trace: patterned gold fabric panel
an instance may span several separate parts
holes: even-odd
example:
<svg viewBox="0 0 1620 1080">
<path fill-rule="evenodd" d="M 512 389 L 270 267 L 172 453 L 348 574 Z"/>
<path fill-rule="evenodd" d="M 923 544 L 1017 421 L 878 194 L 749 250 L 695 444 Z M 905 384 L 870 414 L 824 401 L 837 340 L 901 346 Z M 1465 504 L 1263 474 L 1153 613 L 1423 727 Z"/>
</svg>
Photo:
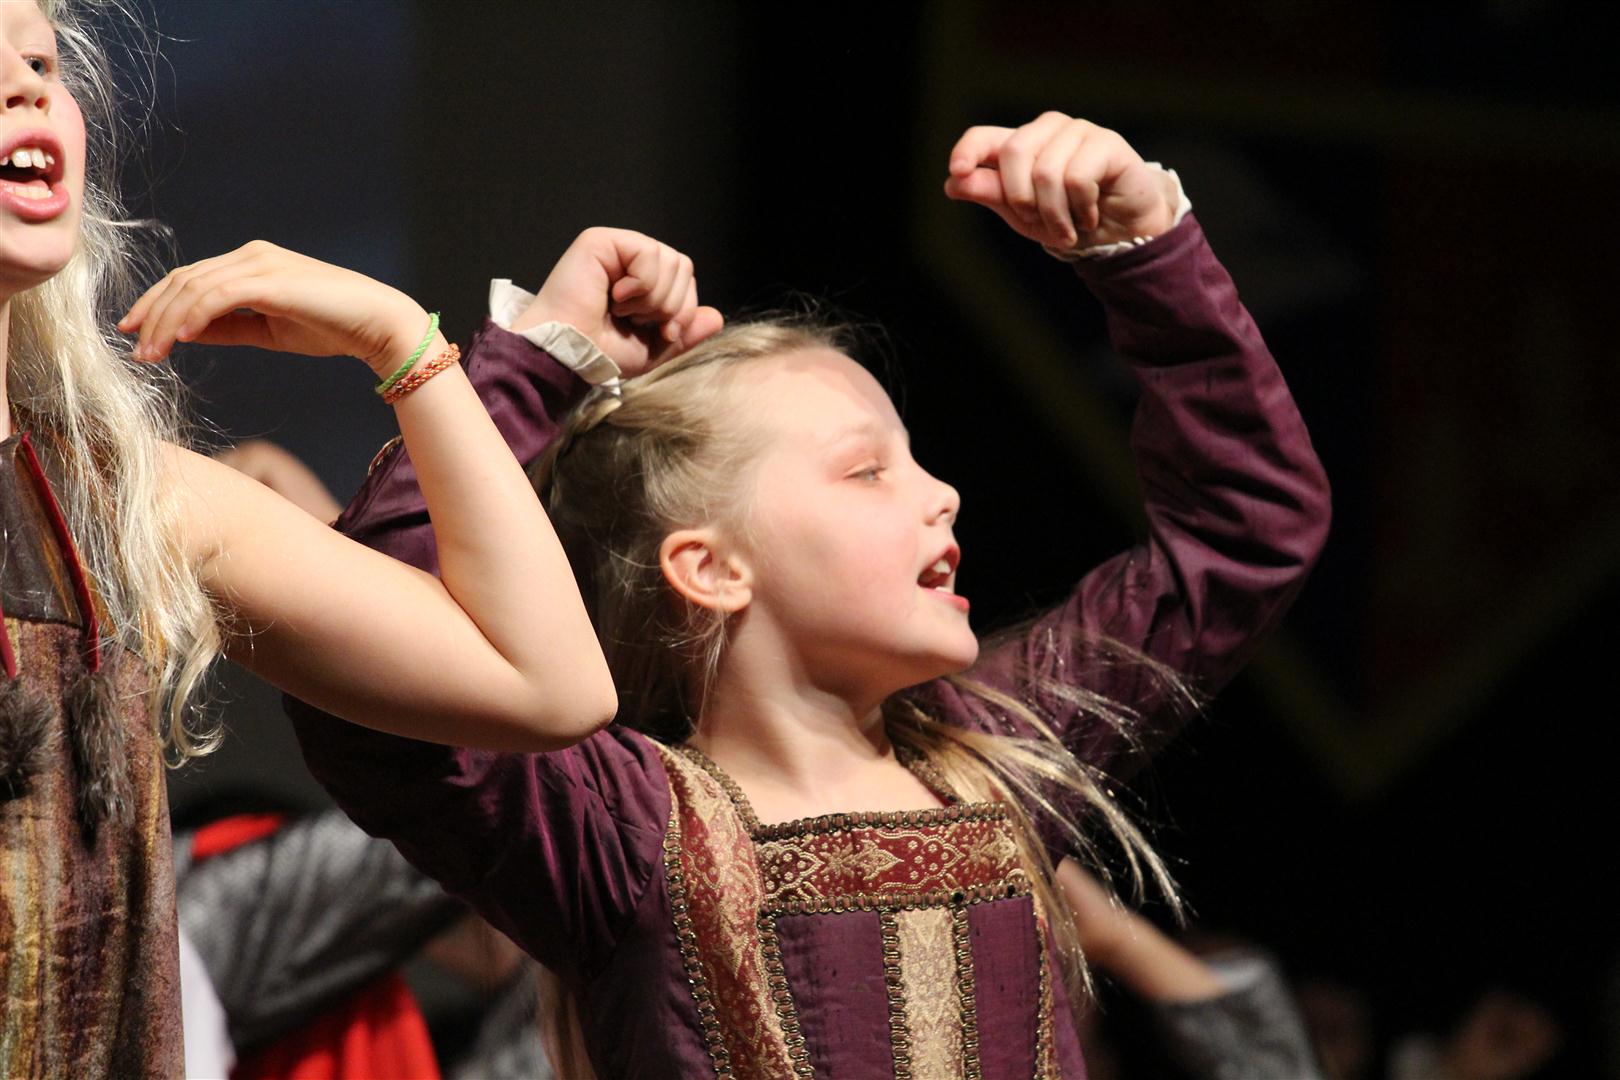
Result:
<svg viewBox="0 0 1620 1080">
<path fill-rule="evenodd" d="M 713 777 L 684 755 L 660 747 L 672 791 L 673 811 L 681 842 L 665 871 L 675 870 L 671 899 L 683 948 L 688 941 L 699 972 L 699 1006 L 719 1074 L 741 1077 L 785 1077 L 793 1075 L 790 1050 L 776 1003 L 772 1000 L 761 940 L 760 915 L 763 899 L 758 868 L 749 835 L 730 798 Z M 704 994 L 713 1012 L 704 1010 Z"/>
<path fill-rule="evenodd" d="M 912 1070 L 916 1077 L 955 1077 L 963 1075 L 963 1029 L 958 966 L 959 959 L 971 964 L 971 957 L 958 957 L 953 939 L 951 911 L 943 907 L 899 912 L 895 917 L 899 957 L 900 978 Z"/>
<path fill-rule="evenodd" d="M 972 804 L 935 811 L 887 815 L 838 815 L 803 824 L 798 831 L 759 841 L 757 855 L 763 874 L 767 903 L 774 909 L 823 907 L 836 899 L 876 894 L 923 894 L 975 886 L 993 886 L 1020 874 L 1018 851 L 1002 808 L 985 804 Z"/>
<path fill-rule="evenodd" d="M 0 800 L 0 1036 L 0 1077 L 180 1076 L 182 1072 L 177 946 L 166 792 L 157 739 L 144 709 L 145 689 L 136 663 L 121 664 L 119 685 L 134 811 L 126 824 L 103 823 L 88 843 L 77 811 L 77 781 L 60 706 L 52 707 L 41 762 L 22 792 Z M 79 632 L 67 625 L 6 619 L 22 678 L 56 704 L 79 662 Z"/>
</svg>

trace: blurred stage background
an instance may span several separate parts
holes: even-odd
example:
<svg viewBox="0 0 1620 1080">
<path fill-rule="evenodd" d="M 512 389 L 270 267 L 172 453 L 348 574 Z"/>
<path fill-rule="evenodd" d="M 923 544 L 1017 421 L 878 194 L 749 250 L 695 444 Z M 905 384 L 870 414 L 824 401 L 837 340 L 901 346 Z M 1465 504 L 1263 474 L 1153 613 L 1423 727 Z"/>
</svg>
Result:
<svg viewBox="0 0 1620 1080">
<path fill-rule="evenodd" d="M 1481 987 L 1513 986 L 1548 1006 L 1576 1036 L 1557 1070 L 1596 1074 L 1620 1013 L 1615 902 L 1607 877 L 1614 813 L 1612 612 L 1620 595 L 1620 372 L 1612 331 L 1620 225 L 1620 91 L 1601 73 L 1614 38 L 1572 2 L 1479 0 L 1436 14 L 1405 4 L 1118 5 L 963 1 L 858 5 L 219 2 L 155 0 L 162 47 L 150 151 L 125 171 L 131 199 L 173 227 L 182 261 L 210 256 L 258 236 L 389 280 L 443 313 L 451 337 L 467 340 L 492 275 L 535 286 L 575 233 L 593 223 L 638 228 L 693 255 L 705 299 L 729 312 L 804 291 L 887 327 L 919 459 L 964 492 L 962 584 L 982 630 L 1027 613 L 1140 532 L 1124 437 L 1131 387 L 1108 357 L 1099 311 L 1070 275 L 984 212 L 941 197 L 946 149 L 969 123 L 1018 123 L 1052 107 L 1118 128 L 1144 153 L 1179 170 L 1201 220 L 1286 370 L 1336 487 L 1335 532 L 1324 560 L 1276 642 L 1155 769 L 1144 795 L 1204 929 L 1266 943 L 1298 978 L 1360 988 L 1381 1034 L 1444 1026 Z M 312 464 L 342 501 L 393 427 L 360 365 L 197 350 L 179 361 L 223 438 L 272 437 Z M 223 678 L 224 751 L 173 776 L 176 814 L 235 797 L 318 805 L 273 694 L 231 670 Z"/>
</svg>

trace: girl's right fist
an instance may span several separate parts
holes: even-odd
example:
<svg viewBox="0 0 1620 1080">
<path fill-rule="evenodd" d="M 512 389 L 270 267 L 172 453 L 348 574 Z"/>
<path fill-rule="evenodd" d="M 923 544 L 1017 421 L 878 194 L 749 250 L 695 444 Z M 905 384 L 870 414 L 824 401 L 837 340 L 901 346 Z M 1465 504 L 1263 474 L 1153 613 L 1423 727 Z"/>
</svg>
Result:
<svg viewBox="0 0 1620 1080">
<path fill-rule="evenodd" d="M 637 376 L 719 331 L 724 321 L 717 309 L 700 306 L 692 260 L 673 248 L 637 231 L 599 227 L 584 230 L 559 259 L 531 305 L 512 323 L 516 332 L 550 321 L 565 322 L 590 338 L 629 377 Z"/>
</svg>

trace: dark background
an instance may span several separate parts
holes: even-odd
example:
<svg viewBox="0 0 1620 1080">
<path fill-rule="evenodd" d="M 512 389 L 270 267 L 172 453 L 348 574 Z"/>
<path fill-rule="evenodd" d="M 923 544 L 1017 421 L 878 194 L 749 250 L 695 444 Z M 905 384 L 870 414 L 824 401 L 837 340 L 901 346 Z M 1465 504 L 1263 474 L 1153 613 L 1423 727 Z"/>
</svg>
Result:
<svg viewBox="0 0 1620 1080">
<path fill-rule="evenodd" d="M 1068 274 L 989 215 L 941 197 L 946 149 L 969 123 L 1018 123 L 1052 107 L 1111 126 L 1182 175 L 1200 218 L 1285 367 L 1335 485 L 1336 531 L 1317 574 L 1267 652 L 1156 767 L 1145 798 L 1203 928 L 1266 942 L 1298 978 L 1327 977 L 1367 993 L 1383 1034 L 1444 1026 L 1479 988 L 1510 985 L 1546 1003 L 1574 1033 L 1559 1071 L 1598 1073 L 1620 1004 L 1612 876 L 1614 668 L 1609 625 L 1620 571 L 1620 374 L 1613 335 L 1620 103 L 1605 70 L 1615 35 L 1572 2 L 1498 0 L 1450 5 L 1444 15 L 1396 2 L 1216 5 L 972 2 L 837 5 L 157 2 L 148 8 L 162 37 L 147 152 L 125 171 L 130 196 L 174 228 L 180 259 L 196 260 L 260 236 L 396 283 L 443 312 L 450 336 L 466 341 L 493 275 L 534 286 L 574 234 L 592 223 L 636 227 L 693 255 L 706 300 L 731 312 L 800 290 L 886 327 L 919 460 L 964 492 L 962 586 L 983 629 L 1026 613 L 1140 533 L 1124 432 L 1130 383 L 1108 359 L 1099 311 Z M 344 499 L 392 428 L 360 365 L 197 351 L 180 361 L 223 438 L 269 435 L 305 458 Z M 316 799 L 271 693 L 228 671 L 221 692 L 226 749 L 174 776 L 176 811 L 242 791 L 312 805 Z"/>
</svg>

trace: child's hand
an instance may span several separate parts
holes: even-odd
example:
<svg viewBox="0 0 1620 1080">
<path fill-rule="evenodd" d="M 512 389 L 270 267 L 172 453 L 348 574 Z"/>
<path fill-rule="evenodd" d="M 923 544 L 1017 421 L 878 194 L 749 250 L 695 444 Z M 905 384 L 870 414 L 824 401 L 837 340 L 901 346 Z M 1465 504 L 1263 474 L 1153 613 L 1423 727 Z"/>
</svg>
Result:
<svg viewBox="0 0 1620 1080">
<path fill-rule="evenodd" d="M 414 349 L 428 326 L 428 314 L 404 293 L 364 276 L 258 240 L 226 254 L 176 269 L 152 286 L 117 324 L 119 330 L 140 335 L 134 350 L 135 359 L 153 361 L 166 357 L 177 341 L 217 344 L 242 344 L 307 355 L 353 355 L 365 361 L 382 377 Z"/>
<path fill-rule="evenodd" d="M 1165 174 L 1149 167 L 1118 133 L 1054 111 L 1016 129 L 987 126 L 969 128 L 951 151 L 945 192 L 949 197 L 986 206 L 1002 217 L 1015 231 L 1050 248 L 1065 250 L 1158 235 L 1171 228 L 1175 209 L 1173 184 Z"/>
<path fill-rule="evenodd" d="M 691 258 L 637 231 L 595 227 L 582 232 L 560 258 L 529 308 L 512 324 L 517 331 L 550 321 L 564 322 L 587 336 L 630 377 L 639 375 L 719 331 L 724 321 L 717 309 L 700 306 Z"/>
</svg>

